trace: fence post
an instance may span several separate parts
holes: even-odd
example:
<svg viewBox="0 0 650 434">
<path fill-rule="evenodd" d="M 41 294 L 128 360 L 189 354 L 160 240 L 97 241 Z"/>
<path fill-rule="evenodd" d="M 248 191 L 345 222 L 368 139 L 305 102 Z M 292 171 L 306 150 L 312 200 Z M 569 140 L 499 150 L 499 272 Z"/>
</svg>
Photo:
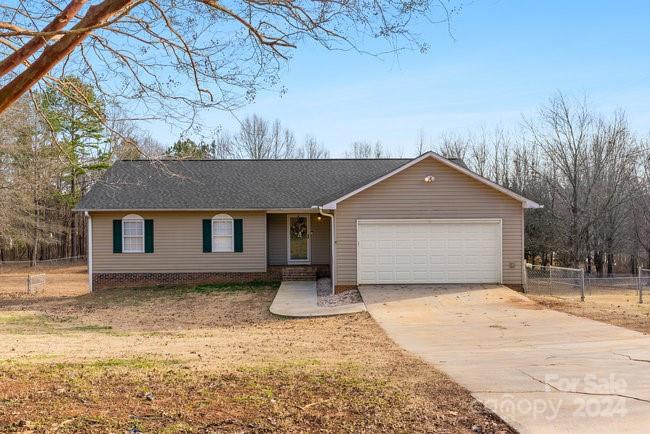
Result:
<svg viewBox="0 0 650 434">
<path fill-rule="evenodd" d="M 528 292 L 527 270 L 527 266 L 525 261 L 526 260 L 522 261 L 523 266 L 522 269 L 522 276 L 523 288 L 523 292 L 526 293 Z"/>
<path fill-rule="evenodd" d="M 581 269 L 581 301 L 584 302 L 585 300 L 585 289 L 584 274 L 584 269 Z"/>
<path fill-rule="evenodd" d="M 642 267 L 639 267 L 638 270 L 638 274 L 637 283 L 639 295 L 639 304 L 642 304 L 643 302 L 643 286 L 641 282 L 641 279 Z"/>
</svg>

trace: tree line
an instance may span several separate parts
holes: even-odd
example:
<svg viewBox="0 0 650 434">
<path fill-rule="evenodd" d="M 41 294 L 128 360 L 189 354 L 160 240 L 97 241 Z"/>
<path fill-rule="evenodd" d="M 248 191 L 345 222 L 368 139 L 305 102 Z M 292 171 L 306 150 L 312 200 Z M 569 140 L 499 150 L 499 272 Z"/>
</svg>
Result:
<svg viewBox="0 0 650 434">
<path fill-rule="evenodd" d="M 489 132 L 484 131 L 477 135 L 448 135 L 441 138 L 439 151 L 444 155 L 461 158 L 471 170 L 543 205 L 544 209 L 526 210 L 525 229 L 526 234 L 525 253 L 527 261 L 548 265 L 583 267 L 587 273 L 594 273 L 600 276 L 616 273 L 636 273 L 638 266 L 650 267 L 650 166 L 647 138 L 638 137 L 631 129 L 624 112 L 618 111 L 606 116 L 596 113 L 585 100 L 571 100 L 558 93 L 541 107 L 535 116 L 524 120 L 520 131 L 514 134 L 498 128 Z M 417 145 L 422 147 L 425 140 L 421 137 Z"/>
</svg>

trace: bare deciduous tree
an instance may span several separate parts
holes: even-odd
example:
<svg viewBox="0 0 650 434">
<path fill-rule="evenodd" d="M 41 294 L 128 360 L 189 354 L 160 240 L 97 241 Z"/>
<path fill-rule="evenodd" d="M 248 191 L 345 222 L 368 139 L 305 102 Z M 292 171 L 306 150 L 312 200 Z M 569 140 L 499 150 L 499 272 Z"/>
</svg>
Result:
<svg viewBox="0 0 650 434">
<path fill-rule="evenodd" d="M 236 156 L 240 158 L 253 159 L 279 159 L 290 158 L 294 156 L 296 151 L 296 143 L 294 133 L 288 129 L 283 128 L 279 120 L 276 120 L 272 123 L 255 114 L 245 118 L 241 123 L 239 131 L 234 137 L 233 142 L 233 148 Z"/>
<path fill-rule="evenodd" d="M 588 207 L 590 198 L 588 194 L 590 179 L 586 176 L 589 162 L 589 150 L 591 143 L 594 121 L 585 101 L 572 105 L 560 94 L 550 100 L 549 104 L 541 108 L 537 121 L 527 121 L 533 144 L 540 147 L 561 178 L 547 180 L 549 186 L 563 203 L 561 209 L 567 211 L 566 219 L 559 220 L 565 227 L 562 233 L 566 235 L 570 261 L 574 264 L 587 254 L 585 235 L 589 225 Z"/>
<path fill-rule="evenodd" d="M 455 135 L 448 133 L 446 133 L 441 136 L 441 141 L 438 152 L 446 158 L 457 158 L 464 161 L 466 160 L 468 150 L 471 145 L 471 137 L 468 141 L 459 135 Z"/>
<path fill-rule="evenodd" d="M 413 2 L 398 0 L 383 0 L 372 2 L 327 1 L 175 0 L 69 0 L 65 2 L 46 0 L 0 4 L 0 51 L 4 57 L 0 65 L 0 113 L 40 81 L 53 82 L 61 72 L 92 78 L 104 94 L 121 103 L 137 102 L 138 112 L 155 113 L 178 122 L 183 114 L 191 122 L 197 108 L 212 107 L 229 110 L 253 98 L 260 87 L 273 86 L 277 83 L 279 68 L 301 42 L 311 40 L 328 49 L 363 49 L 356 46 L 356 41 L 380 40 L 392 50 L 407 48 L 427 49 L 409 30 L 418 21 L 448 23 L 451 16 L 461 10 L 453 2 L 440 0 Z"/>
<path fill-rule="evenodd" d="M 390 154 L 389 150 L 384 147 L 378 140 L 374 145 L 368 142 L 355 141 L 351 145 L 350 150 L 346 151 L 345 154 L 346 158 L 356 158 L 360 159 L 369 158 L 390 158 Z"/>
<path fill-rule="evenodd" d="M 297 158 L 306 159 L 322 159 L 329 158 L 329 152 L 324 145 L 318 142 L 315 138 L 311 136 L 307 136 L 304 142 L 302 147 L 297 151 L 296 156 Z"/>
<path fill-rule="evenodd" d="M 416 140 L 415 149 L 415 154 L 418 156 L 423 154 L 429 150 L 431 149 L 431 145 L 427 140 L 426 138 L 424 129 L 421 128 L 418 132 L 418 135 Z"/>
</svg>

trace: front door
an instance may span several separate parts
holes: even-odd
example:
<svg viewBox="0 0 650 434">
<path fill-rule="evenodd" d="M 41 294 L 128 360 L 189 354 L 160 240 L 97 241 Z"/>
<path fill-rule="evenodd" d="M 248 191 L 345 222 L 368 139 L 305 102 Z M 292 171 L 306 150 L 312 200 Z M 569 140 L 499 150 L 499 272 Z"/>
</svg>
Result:
<svg viewBox="0 0 650 434">
<path fill-rule="evenodd" d="M 288 263 L 310 263 L 310 222 L 309 215 L 287 215 L 288 241 Z"/>
</svg>

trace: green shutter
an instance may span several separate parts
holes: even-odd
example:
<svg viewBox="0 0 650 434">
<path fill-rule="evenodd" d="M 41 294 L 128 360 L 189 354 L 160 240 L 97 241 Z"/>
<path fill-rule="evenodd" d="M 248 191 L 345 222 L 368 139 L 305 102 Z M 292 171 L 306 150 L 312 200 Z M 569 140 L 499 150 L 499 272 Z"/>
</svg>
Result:
<svg viewBox="0 0 650 434">
<path fill-rule="evenodd" d="M 234 252 L 243 252 L 243 219 L 234 219 Z"/>
<path fill-rule="evenodd" d="M 122 253 L 122 220 L 113 220 L 113 253 Z"/>
<path fill-rule="evenodd" d="M 145 237 L 145 253 L 154 253 L 154 221 L 149 219 L 144 221 Z"/>
<path fill-rule="evenodd" d="M 203 252 L 208 253 L 212 251 L 212 224 L 210 219 L 203 219 Z"/>
</svg>

